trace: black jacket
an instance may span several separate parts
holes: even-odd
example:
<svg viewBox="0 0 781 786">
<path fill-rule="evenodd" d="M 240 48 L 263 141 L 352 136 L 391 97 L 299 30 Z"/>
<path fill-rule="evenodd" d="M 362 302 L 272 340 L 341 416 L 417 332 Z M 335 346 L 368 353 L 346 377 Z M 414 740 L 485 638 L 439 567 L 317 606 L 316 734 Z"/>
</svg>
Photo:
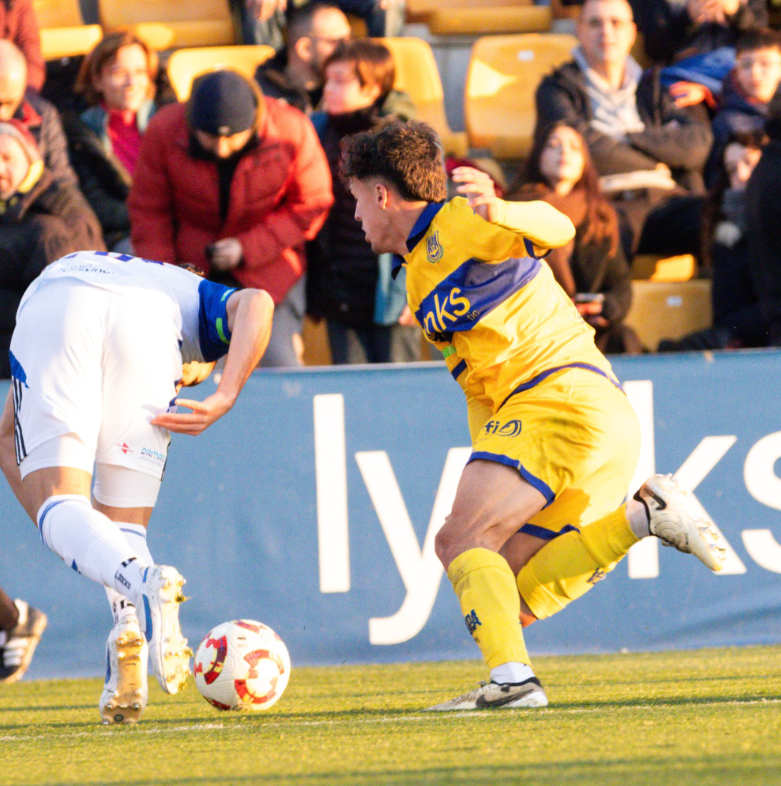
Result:
<svg viewBox="0 0 781 786">
<path fill-rule="evenodd" d="M 768 26 L 767 0 L 748 0 L 747 4 L 741 6 L 734 16 L 729 19 L 727 25 L 709 24 L 696 25 L 691 21 L 685 8 L 675 8 L 666 0 L 630 0 L 634 13 L 635 21 L 644 39 L 645 52 L 656 62 L 667 63 L 687 56 L 708 52 L 723 46 L 734 46 L 740 34 L 748 30 Z"/>
<path fill-rule="evenodd" d="M 68 142 L 71 161 L 79 179 L 81 190 L 100 221 L 107 246 L 111 249 L 119 240 L 130 235 L 130 221 L 126 203 L 132 181 L 129 173 L 119 159 L 112 153 L 107 152 L 99 136 L 74 113 L 66 113 L 63 117 L 63 123 Z"/>
<path fill-rule="evenodd" d="M 701 188 L 701 171 L 707 159 L 712 140 L 712 134 L 708 126 L 694 122 L 689 115 L 676 107 L 672 99 L 660 84 L 657 70 L 646 71 L 640 81 L 637 91 L 637 105 L 639 114 L 646 127 L 642 132 L 629 134 L 626 142 L 615 139 L 590 127 L 593 114 L 586 90 L 584 73 L 573 60 L 556 69 L 543 79 L 536 92 L 537 120 L 536 134 L 553 122 L 563 121 L 577 129 L 585 137 L 592 158 L 600 175 L 605 175 L 652 169 L 660 162 L 666 164 L 681 183 L 694 190 Z"/>
<path fill-rule="evenodd" d="M 315 239 L 307 245 L 307 312 L 316 317 L 323 317 L 353 328 L 365 329 L 373 324 L 378 273 L 378 258 L 366 240 L 360 222 L 355 219 L 355 200 L 338 175 L 340 142 L 344 136 L 373 128 L 382 120 L 375 108 L 336 117 L 318 113 L 312 116 L 333 177 L 334 203 L 325 223 Z"/>
<path fill-rule="evenodd" d="M 59 184 L 47 169 L 34 187 L 13 204 L 5 204 L 0 219 L 0 378 L 9 378 L 8 351 L 15 322 L 16 311 L 25 289 L 41 272 L 45 266 L 65 255 L 80 250 L 105 250 L 98 220 L 76 188 Z"/>
</svg>

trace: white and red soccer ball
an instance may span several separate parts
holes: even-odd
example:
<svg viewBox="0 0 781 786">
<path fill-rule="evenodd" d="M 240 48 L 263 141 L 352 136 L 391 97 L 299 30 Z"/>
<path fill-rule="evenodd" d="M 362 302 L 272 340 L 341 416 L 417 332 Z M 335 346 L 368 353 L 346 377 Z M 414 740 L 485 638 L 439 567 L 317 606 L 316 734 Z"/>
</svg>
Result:
<svg viewBox="0 0 781 786">
<path fill-rule="evenodd" d="M 291 666 L 287 649 L 280 637 L 269 627 L 254 620 L 235 620 L 218 625 L 208 633 L 199 646 L 194 659 L 194 675 L 196 686 L 203 697 L 216 708 L 223 710 L 258 711 L 270 708 L 279 700 L 288 683 Z"/>
</svg>

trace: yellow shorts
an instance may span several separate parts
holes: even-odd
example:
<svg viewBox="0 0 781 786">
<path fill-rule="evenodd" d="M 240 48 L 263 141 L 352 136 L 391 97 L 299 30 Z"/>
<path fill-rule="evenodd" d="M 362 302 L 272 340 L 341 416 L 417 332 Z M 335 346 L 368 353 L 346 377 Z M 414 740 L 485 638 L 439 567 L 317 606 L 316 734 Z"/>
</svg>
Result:
<svg viewBox="0 0 781 786">
<path fill-rule="evenodd" d="M 597 520 L 617 509 L 624 500 L 639 458 L 640 432 L 638 420 L 625 394 L 605 376 L 586 369 L 570 368 L 555 373 L 530 389 L 512 396 L 484 424 L 474 439 L 470 461 L 478 459 L 494 461 L 517 469 L 523 478 L 541 492 L 547 500 L 547 506 L 518 531 L 548 540 Z"/>
</svg>

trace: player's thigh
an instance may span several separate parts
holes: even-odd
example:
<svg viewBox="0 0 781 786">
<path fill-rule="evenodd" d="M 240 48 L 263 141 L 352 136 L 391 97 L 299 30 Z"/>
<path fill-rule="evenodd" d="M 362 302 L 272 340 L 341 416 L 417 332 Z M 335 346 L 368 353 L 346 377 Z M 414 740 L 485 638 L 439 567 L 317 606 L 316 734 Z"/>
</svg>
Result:
<svg viewBox="0 0 781 786">
<path fill-rule="evenodd" d="M 172 407 L 176 394 L 176 384 L 182 375 L 181 357 L 178 345 L 177 318 L 174 305 L 166 295 L 153 291 L 130 290 L 117 295 L 104 347 L 102 391 L 103 406 L 96 458 L 97 463 L 124 467 L 161 478 L 166 461 L 170 436 L 166 430 L 151 424 L 152 419 Z"/>
<path fill-rule="evenodd" d="M 110 309 L 110 294 L 71 280 L 53 280 L 42 284 L 21 308 L 11 343 L 11 358 L 15 415 L 15 437 L 17 456 L 23 475 L 32 468 L 24 466 L 24 459 L 44 443 L 69 435 L 84 446 L 84 461 L 75 465 L 91 472 L 100 424 L 102 371 L 101 363 L 107 316 Z M 57 451 L 47 451 L 53 457 Z"/>
<path fill-rule="evenodd" d="M 452 509 L 437 537 L 437 552 L 446 567 L 452 559 L 467 548 L 483 547 L 498 551 L 506 540 L 518 529 L 518 522 L 527 520 L 545 505 L 545 498 L 541 493 L 521 477 L 517 470 L 500 463 L 478 459 L 470 462 L 464 469 L 458 485 Z"/>
</svg>

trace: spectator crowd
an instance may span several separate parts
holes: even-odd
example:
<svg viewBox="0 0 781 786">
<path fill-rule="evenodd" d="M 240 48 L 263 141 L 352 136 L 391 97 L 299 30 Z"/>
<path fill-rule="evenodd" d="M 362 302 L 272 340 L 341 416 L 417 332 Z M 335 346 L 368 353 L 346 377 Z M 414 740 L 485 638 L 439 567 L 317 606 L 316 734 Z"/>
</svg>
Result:
<svg viewBox="0 0 781 786">
<path fill-rule="evenodd" d="M 370 35 L 383 35 L 384 2 L 314 2 L 303 5 L 254 0 L 242 4 L 246 35 L 278 49 L 250 78 L 227 68 L 197 77 L 187 102 L 173 102 L 162 93 L 157 53 L 131 32 L 107 34 L 83 61 L 71 95 L 60 110 L 40 95 L 46 72 L 29 0 L 0 4 L 5 23 L 0 56 L 0 376 L 9 376 L 7 354 L 16 308 L 26 287 L 52 260 L 78 249 L 112 250 L 170 263 L 190 263 L 221 284 L 265 288 L 276 303 L 271 343 L 262 363 L 267 366 L 300 366 L 304 315 L 323 324 L 334 363 L 403 361 L 421 358 L 421 337 L 405 303 L 404 282 L 390 277 L 391 259 L 373 252 L 354 216 L 355 201 L 338 177 L 340 142 L 350 134 L 417 116 L 411 96 L 394 89 L 395 68 L 391 52 L 376 39 L 354 38 L 345 11 L 362 15 Z M 625 321 L 632 299 L 632 261 L 638 254 L 695 256 L 698 276 L 712 279 L 713 325 L 706 330 L 661 344 L 663 350 L 781 346 L 781 96 L 781 36 L 769 28 L 765 0 L 586 0 L 580 4 L 573 58 L 545 75 L 537 89 L 535 143 L 504 198 L 546 201 L 567 215 L 577 228 L 573 242 L 548 256 L 552 271 L 607 353 L 648 351 Z"/>
</svg>

